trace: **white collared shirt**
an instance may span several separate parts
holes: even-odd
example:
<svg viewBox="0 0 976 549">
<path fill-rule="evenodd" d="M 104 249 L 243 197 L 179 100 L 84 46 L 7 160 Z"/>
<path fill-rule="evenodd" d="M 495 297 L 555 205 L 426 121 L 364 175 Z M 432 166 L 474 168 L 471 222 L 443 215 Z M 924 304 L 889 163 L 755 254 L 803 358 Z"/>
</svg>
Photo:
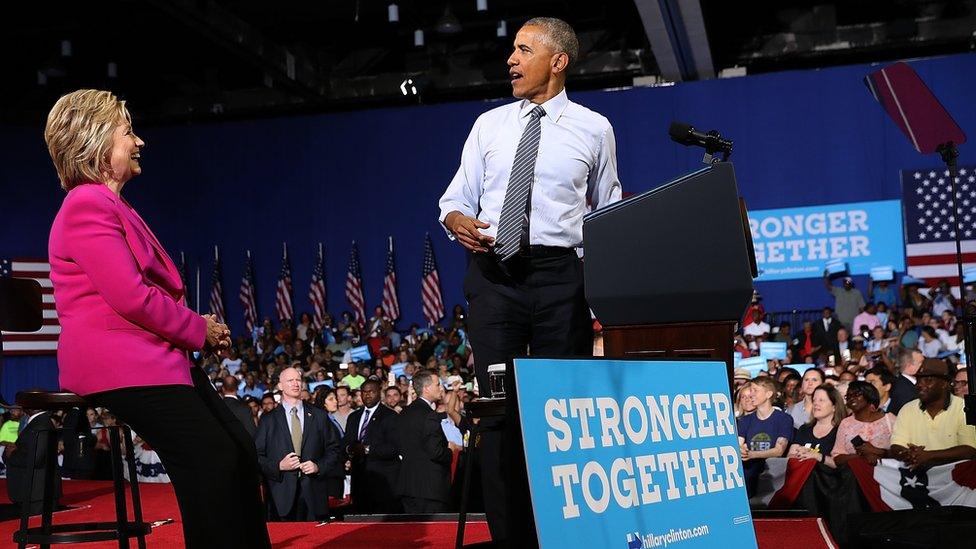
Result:
<svg viewBox="0 0 976 549">
<path fill-rule="evenodd" d="M 369 420 L 371 420 L 376 412 L 380 404 L 378 403 L 371 408 L 366 408 L 362 416 L 361 416 L 358 428 L 356 432 L 357 439 L 360 432 L 362 432 L 363 425 Z M 366 417 L 368 412 L 368 418 Z"/>
<path fill-rule="evenodd" d="M 531 213 L 529 225 L 529 245 L 576 247 L 582 245 L 582 218 L 590 211 L 620 200 L 621 186 L 618 179 L 613 128 L 605 117 L 569 100 L 564 90 L 541 105 L 547 114 L 541 120 L 541 135 L 531 195 Z M 441 223 L 452 210 L 490 224 L 481 233 L 495 237 L 518 144 L 535 105 L 526 99 L 487 111 L 476 120 L 462 150 L 460 167 L 439 202 Z"/>
<path fill-rule="evenodd" d="M 289 429 L 291 428 L 292 416 L 291 408 L 297 408 L 299 421 L 304 433 L 304 412 L 303 405 L 300 401 L 297 405 L 290 405 L 285 403 L 283 399 L 280 405 L 284 408 L 286 419 Z"/>
</svg>

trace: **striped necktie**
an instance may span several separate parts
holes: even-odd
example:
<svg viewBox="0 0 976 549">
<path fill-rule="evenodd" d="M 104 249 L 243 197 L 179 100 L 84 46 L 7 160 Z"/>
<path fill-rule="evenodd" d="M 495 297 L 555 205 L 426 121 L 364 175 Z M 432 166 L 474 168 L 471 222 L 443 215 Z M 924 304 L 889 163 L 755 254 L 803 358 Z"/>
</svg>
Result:
<svg viewBox="0 0 976 549">
<path fill-rule="evenodd" d="M 364 412 L 363 423 L 358 435 L 358 440 L 362 442 L 368 432 L 370 412 L 367 408 Z"/>
<path fill-rule="evenodd" d="M 508 260 L 518 252 L 528 228 L 529 219 L 530 197 L 541 133 L 541 117 L 546 114 L 542 106 L 537 106 L 530 112 L 530 119 L 524 130 L 518 145 L 503 205 L 496 237 L 496 255 L 503 261 Z"/>
</svg>

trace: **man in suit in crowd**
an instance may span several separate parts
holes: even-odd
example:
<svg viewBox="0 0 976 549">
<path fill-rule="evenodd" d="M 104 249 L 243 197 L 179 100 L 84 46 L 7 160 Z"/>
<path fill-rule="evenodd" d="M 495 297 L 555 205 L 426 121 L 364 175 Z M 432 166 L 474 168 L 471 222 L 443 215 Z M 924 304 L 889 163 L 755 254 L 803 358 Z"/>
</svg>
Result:
<svg viewBox="0 0 976 549">
<path fill-rule="evenodd" d="M 7 488 L 10 501 L 21 505 L 28 500 L 31 514 L 40 514 L 43 506 L 44 471 L 49 445 L 49 436 L 55 428 L 49 411 L 41 413 L 25 410 L 25 415 L 29 415 L 27 425 L 18 437 L 16 446 L 5 457 L 7 468 Z M 55 494 L 52 508 L 57 510 L 61 489 L 61 475 L 57 470 L 54 474 Z M 28 488 L 33 476 L 33 485 Z"/>
<path fill-rule="evenodd" d="M 300 398 L 302 387 L 302 371 L 295 367 L 285 367 L 278 373 L 278 388 L 281 392 L 281 404 L 273 410 L 262 415 L 255 437 L 258 459 L 271 495 L 272 517 L 285 521 L 325 521 L 329 519 L 327 471 L 337 466 L 339 455 L 339 442 L 333 435 L 326 412 L 310 406 L 305 406 Z"/>
<path fill-rule="evenodd" d="M 905 404 L 918 398 L 918 393 L 915 376 L 919 370 L 925 358 L 921 351 L 917 349 L 902 349 L 898 358 L 899 374 L 892 385 L 890 392 L 890 404 L 887 411 L 896 415 Z"/>
<path fill-rule="evenodd" d="M 364 406 L 349 416 L 343 444 L 348 460 L 352 463 L 351 471 L 352 479 L 351 489 L 353 505 L 359 513 L 401 513 L 402 509 L 395 491 L 397 477 L 400 463 L 396 445 L 395 420 L 398 414 L 380 402 L 382 392 L 379 382 L 371 379 L 362 384 L 361 391 Z"/>
<path fill-rule="evenodd" d="M 398 479 L 397 488 L 405 512 L 409 514 L 425 514 L 446 512 L 450 496 L 450 467 L 452 459 L 452 451 L 461 448 L 447 441 L 441 426 L 442 414 L 438 414 L 435 410 L 437 404 L 445 394 L 436 371 L 424 370 L 414 375 L 412 382 L 418 398 L 398 415 L 396 428 L 402 462 Z"/>
<path fill-rule="evenodd" d="M 256 431 L 256 427 L 252 419 L 252 412 L 250 406 L 241 400 L 238 395 L 239 383 L 238 379 L 232 375 L 224 376 L 222 383 L 221 391 L 224 403 L 226 404 L 236 419 L 240 421 L 249 435 L 253 438 Z"/>
<path fill-rule="evenodd" d="M 837 333 L 843 325 L 833 316 L 833 311 L 831 307 L 824 307 L 821 319 L 814 322 L 813 327 L 814 341 L 822 342 L 824 347 L 823 352 L 832 353 L 836 352 L 838 344 L 837 339 Z"/>
</svg>

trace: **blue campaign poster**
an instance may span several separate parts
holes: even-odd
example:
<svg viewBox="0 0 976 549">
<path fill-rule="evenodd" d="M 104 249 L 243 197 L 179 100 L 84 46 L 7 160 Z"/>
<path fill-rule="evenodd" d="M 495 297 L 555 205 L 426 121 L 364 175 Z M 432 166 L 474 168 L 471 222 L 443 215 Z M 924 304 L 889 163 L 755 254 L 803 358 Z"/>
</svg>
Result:
<svg viewBox="0 0 976 549">
<path fill-rule="evenodd" d="M 637 549 L 668 546 L 693 547 L 753 548 L 757 546 L 744 484 L 725 364 L 720 362 L 526 358 L 514 360 L 514 375 L 533 507 L 540 548 L 568 547 Z"/>
<path fill-rule="evenodd" d="M 904 271 L 905 253 L 900 199 L 881 201 L 852 203 L 753 211 L 749 213 L 749 223 L 760 274 L 757 280 L 761 281 L 819 277 L 836 265 L 839 272 L 848 272 L 853 275 L 869 274 L 873 267 L 888 267 L 896 271 Z"/>
</svg>

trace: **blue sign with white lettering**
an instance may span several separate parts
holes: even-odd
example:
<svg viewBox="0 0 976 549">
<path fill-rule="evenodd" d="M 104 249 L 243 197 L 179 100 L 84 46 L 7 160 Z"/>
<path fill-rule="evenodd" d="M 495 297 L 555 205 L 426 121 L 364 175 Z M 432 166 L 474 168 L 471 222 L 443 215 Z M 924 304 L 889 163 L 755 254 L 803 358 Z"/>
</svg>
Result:
<svg viewBox="0 0 976 549">
<path fill-rule="evenodd" d="M 749 222 L 760 273 L 758 281 L 821 277 L 827 264 L 846 264 L 847 270 L 852 275 L 869 274 L 872 267 L 888 266 L 899 272 L 904 270 L 905 254 L 901 200 L 879 201 L 753 211 L 749 213 Z"/>
<path fill-rule="evenodd" d="M 515 359 L 514 375 L 537 531 L 541 548 L 578 547 L 600 548 L 695 547 L 756 548 L 756 541 L 746 494 L 725 364 L 721 362 L 672 362 L 587 359 Z"/>
</svg>

